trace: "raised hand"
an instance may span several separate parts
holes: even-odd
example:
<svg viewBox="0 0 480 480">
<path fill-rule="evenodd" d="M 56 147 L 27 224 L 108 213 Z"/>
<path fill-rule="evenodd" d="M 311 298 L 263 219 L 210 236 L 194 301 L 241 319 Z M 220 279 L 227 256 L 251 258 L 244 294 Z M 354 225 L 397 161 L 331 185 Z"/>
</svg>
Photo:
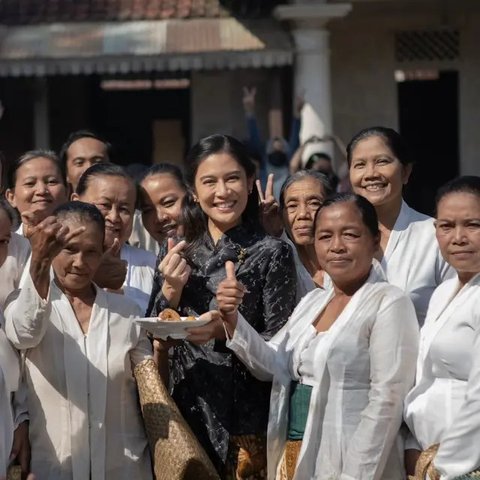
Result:
<svg viewBox="0 0 480 480">
<path fill-rule="evenodd" d="M 100 287 L 115 291 L 121 289 L 125 281 L 128 266 L 127 261 L 121 259 L 120 256 L 121 246 L 118 238 L 115 238 L 112 244 L 104 253 L 101 264 L 94 277 L 94 282 Z"/>
<path fill-rule="evenodd" d="M 38 219 L 33 212 L 24 212 L 23 217 L 25 235 L 30 241 L 32 253 L 32 263 L 37 261 L 46 264 L 50 264 L 53 259 L 73 238 L 77 236 L 85 230 L 84 226 L 79 227 L 71 231 L 66 225 L 62 225 L 55 217 L 51 216 L 46 218 L 38 223 Z"/>
<path fill-rule="evenodd" d="M 24 421 L 16 429 L 14 433 L 14 438 L 10 457 L 10 461 L 16 459 L 21 468 L 22 478 L 32 479 L 34 475 L 26 477 L 30 469 L 30 459 L 31 455 L 29 437 L 29 429 L 28 422 Z"/>
<path fill-rule="evenodd" d="M 275 197 L 273 192 L 274 178 L 274 174 L 272 173 L 268 175 L 268 177 L 265 192 L 263 192 L 260 180 L 256 180 L 256 187 L 258 192 L 260 203 L 260 222 L 267 233 L 273 236 L 279 236 L 282 234 L 284 227 L 278 202 Z"/>
<path fill-rule="evenodd" d="M 182 253 L 187 244 L 184 240 L 175 245 L 175 240 L 172 238 L 168 238 L 167 243 L 168 252 L 159 265 L 159 269 L 164 279 L 162 287 L 162 292 L 172 308 L 177 308 L 180 300 L 183 289 L 188 280 L 191 273 L 191 268 L 188 264 Z"/>
<path fill-rule="evenodd" d="M 255 103 L 256 91 L 256 87 L 250 87 L 244 86 L 243 89 L 243 94 L 242 101 L 245 112 L 245 113 L 254 115 L 255 110 Z"/>
<path fill-rule="evenodd" d="M 305 89 L 303 89 L 295 96 L 294 105 L 294 116 L 298 118 L 301 116 L 301 113 L 305 104 Z"/>
<path fill-rule="evenodd" d="M 56 218 L 52 216 L 48 217 L 36 224 L 39 218 L 34 218 L 34 215 L 27 212 L 23 214 L 24 226 L 24 231 L 31 244 L 31 252 L 30 275 L 37 291 L 41 298 L 46 299 L 48 294 L 50 281 L 50 270 L 52 261 L 59 252 L 74 238 L 86 230 L 84 226 L 79 227 L 70 231 L 69 227 L 60 223 Z"/>
<path fill-rule="evenodd" d="M 187 282 L 191 272 L 191 268 L 181 254 L 186 245 L 186 241 L 182 241 L 175 245 L 175 240 L 172 238 L 168 238 L 167 245 L 168 252 L 158 267 L 164 278 L 165 282 L 175 289 L 182 289 Z"/>
</svg>

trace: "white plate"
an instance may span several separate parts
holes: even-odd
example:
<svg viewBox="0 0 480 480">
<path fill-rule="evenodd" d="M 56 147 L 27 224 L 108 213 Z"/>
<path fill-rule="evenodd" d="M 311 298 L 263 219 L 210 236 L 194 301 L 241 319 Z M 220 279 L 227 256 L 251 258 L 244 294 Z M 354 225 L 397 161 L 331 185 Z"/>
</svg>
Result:
<svg viewBox="0 0 480 480">
<path fill-rule="evenodd" d="M 188 317 L 181 317 L 182 321 L 159 321 L 157 317 L 148 317 L 144 318 L 139 318 L 135 320 L 140 326 L 152 334 L 155 338 L 159 338 L 165 340 L 169 337 L 173 339 L 185 339 L 188 335 L 185 329 L 204 326 L 211 321 L 209 320 L 184 320 Z"/>
</svg>

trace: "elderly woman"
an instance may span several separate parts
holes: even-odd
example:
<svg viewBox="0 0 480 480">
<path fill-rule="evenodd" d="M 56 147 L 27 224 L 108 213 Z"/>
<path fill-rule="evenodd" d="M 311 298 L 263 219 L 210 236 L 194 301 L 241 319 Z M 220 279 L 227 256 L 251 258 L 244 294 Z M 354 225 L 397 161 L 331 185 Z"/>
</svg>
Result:
<svg viewBox="0 0 480 480">
<path fill-rule="evenodd" d="M 72 202 L 60 207 L 54 215 L 35 225 L 25 224 L 26 234 L 32 245 L 30 274 L 15 299 L 11 300 L 5 311 L 7 336 L 16 348 L 25 350 L 32 457 L 32 470 L 40 479 L 59 480 L 98 478 L 107 479 L 152 479 L 149 453 L 132 372 L 134 366 L 152 355 L 151 345 L 147 337 L 132 320 L 142 314 L 136 304 L 124 296 L 107 292 L 97 287 L 92 280 L 103 256 L 105 228 L 103 217 L 95 207 L 81 202 Z M 53 266 L 54 280 L 49 276 Z"/>
<path fill-rule="evenodd" d="M 123 293 L 137 302 L 143 313 L 146 311 L 152 288 L 156 258 L 154 254 L 145 250 L 128 245 L 127 241 L 131 233 L 137 197 L 137 190 L 134 182 L 120 166 L 109 163 L 98 163 L 88 168 L 81 176 L 72 198 L 93 204 L 99 209 L 105 220 L 105 244 L 109 251 L 97 276 L 101 286 L 108 286 L 108 282 L 118 276 L 120 284 L 114 286 L 122 289 Z"/>
<path fill-rule="evenodd" d="M 273 380 L 270 409 L 268 447 L 268 478 L 367 480 L 404 479 L 402 461 L 396 444 L 401 423 L 404 397 L 413 383 L 418 327 L 412 302 L 401 290 L 388 284 L 373 258 L 378 248 L 380 238 L 377 218 L 373 206 L 361 196 L 341 194 L 327 199 L 318 213 L 315 228 L 315 250 L 321 265 L 332 279 L 332 288 L 328 290 L 315 289 L 303 298 L 282 330 L 267 342 L 249 325 L 238 310 L 245 292 L 244 286 L 236 279 L 232 266 L 227 263 L 227 278 L 218 286 L 217 301 L 230 337 L 227 345 L 258 379 Z"/>
<path fill-rule="evenodd" d="M 299 300 L 307 293 L 317 287 L 326 287 L 328 282 L 324 276 L 324 272 L 319 263 L 314 248 L 314 222 L 316 214 L 326 197 L 330 195 L 333 191 L 326 176 L 319 172 L 311 170 L 302 170 L 289 176 L 282 186 L 280 192 L 279 205 L 286 231 L 294 246 L 298 258 L 296 262 L 297 278 L 297 299 Z"/>
<path fill-rule="evenodd" d="M 347 157 L 352 187 L 354 192 L 367 198 L 375 207 L 379 221 L 380 236 L 380 247 L 376 255 L 386 273 L 389 282 L 401 288 L 410 295 L 415 307 L 419 323 L 423 324 L 429 300 L 434 290 L 444 279 L 453 274 L 441 256 L 435 240 L 433 219 L 414 210 L 405 203 L 402 196 L 403 186 L 407 183 L 412 171 L 412 164 L 405 144 L 401 136 L 392 129 L 383 127 L 373 127 L 362 130 L 354 136 L 347 147 Z"/>
<path fill-rule="evenodd" d="M 412 435 L 407 444 L 406 460 L 411 474 L 420 451 L 439 443 L 434 465 L 442 480 L 449 480 L 468 473 L 480 467 L 479 433 L 480 429 L 480 200 L 480 177 L 461 177 L 448 183 L 440 189 L 437 196 L 436 235 L 442 255 L 456 273 L 455 277 L 445 282 L 437 288 L 432 296 L 421 335 L 416 384 L 406 399 L 405 418 Z"/>
</svg>

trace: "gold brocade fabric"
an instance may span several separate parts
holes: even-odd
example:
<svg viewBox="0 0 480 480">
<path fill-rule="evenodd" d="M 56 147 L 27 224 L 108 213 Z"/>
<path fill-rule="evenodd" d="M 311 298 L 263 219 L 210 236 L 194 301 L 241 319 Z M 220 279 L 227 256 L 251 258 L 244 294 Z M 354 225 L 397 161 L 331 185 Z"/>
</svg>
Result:
<svg viewBox="0 0 480 480">
<path fill-rule="evenodd" d="M 231 436 L 227 459 L 226 468 L 225 480 L 260 480 L 267 479 L 266 436 L 254 435 Z"/>
<path fill-rule="evenodd" d="M 292 480 L 294 475 L 297 462 L 302 444 L 302 440 L 288 440 L 286 443 L 285 451 L 281 461 L 280 474 L 280 480 Z"/>
</svg>

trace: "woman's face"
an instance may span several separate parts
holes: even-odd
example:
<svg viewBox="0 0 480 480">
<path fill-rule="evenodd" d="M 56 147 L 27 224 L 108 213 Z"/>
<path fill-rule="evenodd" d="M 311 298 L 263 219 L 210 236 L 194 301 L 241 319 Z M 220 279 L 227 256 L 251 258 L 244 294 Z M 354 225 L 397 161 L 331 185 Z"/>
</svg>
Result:
<svg viewBox="0 0 480 480">
<path fill-rule="evenodd" d="M 317 179 L 310 177 L 306 177 L 290 185 L 284 192 L 284 208 L 283 215 L 285 224 L 290 236 L 296 245 L 309 245 L 313 244 L 314 238 L 313 226 L 316 213 L 321 206 L 325 198 L 325 191 L 321 182 Z"/>
<path fill-rule="evenodd" d="M 480 198 L 475 194 L 463 192 L 454 192 L 444 196 L 437 205 L 437 219 L 435 223 L 437 240 L 443 257 L 457 272 L 461 281 L 466 283 L 475 275 L 480 272 Z"/>
<path fill-rule="evenodd" d="M 68 218 L 62 221 L 62 224 L 68 226 L 71 231 L 83 226 L 85 230 L 73 238 L 59 253 L 52 262 L 52 266 L 54 270 L 57 281 L 63 288 L 71 293 L 81 292 L 90 287 L 94 276 L 101 263 L 104 251 L 103 240 L 103 233 L 97 223 L 91 222 L 81 222 L 73 218 Z"/>
<path fill-rule="evenodd" d="M 60 172 L 57 165 L 51 160 L 43 157 L 39 157 L 30 160 L 20 166 L 16 172 L 16 181 L 13 189 L 8 189 L 6 193 L 6 197 L 10 204 L 18 210 L 22 214 L 27 211 L 35 212 L 38 216 L 38 220 L 42 220 L 48 216 L 60 205 L 66 202 L 66 188 L 62 180 Z"/>
<path fill-rule="evenodd" d="M 10 219 L 7 213 L 0 207 L 0 267 L 2 266 L 6 259 L 8 255 L 8 246 L 11 238 L 11 234 L 12 224 Z"/>
<path fill-rule="evenodd" d="M 128 179 L 120 176 L 106 175 L 100 175 L 89 178 L 85 192 L 81 195 L 74 194 L 71 198 L 80 200 L 95 205 L 101 212 L 105 220 L 105 245 L 108 249 L 112 245 L 116 237 L 122 246 L 127 241 L 131 233 L 135 208 L 136 196 L 135 185 Z"/>
<path fill-rule="evenodd" d="M 350 180 L 354 192 L 366 198 L 376 207 L 392 204 L 396 204 L 401 201 L 403 185 L 407 184 L 411 171 L 411 165 L 403 165 L 395 156 L 381 136 L 372 136 L 358 142 L 353 151 L 349 170 L 350 174 Z"/>
<path fill-rule="evenodd" d="M 241 217 L 246 207 L 249 193 L 253 186 L 253 177 L 248 179 L 244 168 L 229 153 L 217 153 L 206 157 L 200 164 L 197 170 L 194 183 L 195 193 L 201 208 L 208 217 L 209 223 L 214 225 L 217 229 L 223 232 L 241 223 Z"/>
<path fill-rule="evenodd" d="M 319 263 L 332 279 L 335 284 L 344 286 L 353 285 L 368 277 L 374 255 L 379 245 L 379 237 L 374 237 L 363 221 L 358 207 L 352 202 L 340 202 L 321 209 L 318 214 L 315 235 L 315 250 Z"/>
<path fill-rule="evenodd" d="M 141 182 L 142 219 L 144 227 L 157 242 L 161 242 L 167 237 L 181 236 L 183 233 L 180 221 L 183 200 L 186 194 L 184 189 L 173 175 L 169 174 L 157 174 L 148 176 Z"/>
</svg>

